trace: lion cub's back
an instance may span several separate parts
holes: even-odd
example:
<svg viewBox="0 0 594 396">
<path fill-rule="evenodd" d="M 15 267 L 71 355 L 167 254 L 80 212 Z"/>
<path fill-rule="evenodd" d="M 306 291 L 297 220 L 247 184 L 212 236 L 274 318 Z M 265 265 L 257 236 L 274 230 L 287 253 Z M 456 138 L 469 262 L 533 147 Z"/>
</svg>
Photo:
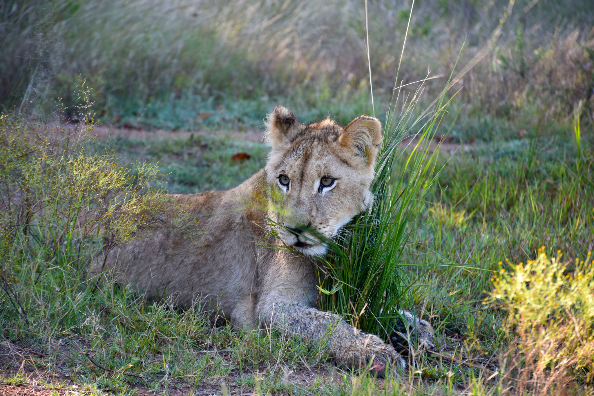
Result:
<svg viewBox="0 0 594 396">
<path fill-rule="evenodd" d="M 104 270 L 113 268 L 117 275 L 117 282 L 123 284 L 132 284 L 152 299 L 174 296 L 180 305 L 190 305 L 197 296 L 206 299 L 203 303 L 212 303 L 223 309 L 231 310 L 240 296 L 249 295 L 255 272 L 255 248 L 259 237 L 253 234 L 253 226 L 244 207 L 245 203 L 236 189 L 225 191 L 210 191 L 198 194 L 184 195 L 173 195 L 175 202 L 191 218 L 198 221 L 203 233 L 199 235 L 181 232 L 167 215 L 148 237 L 135 239 L 111 250 L 103 266 L 103 260 L 96 260 L 90 273 L 97 274 Z"/>
</svg>

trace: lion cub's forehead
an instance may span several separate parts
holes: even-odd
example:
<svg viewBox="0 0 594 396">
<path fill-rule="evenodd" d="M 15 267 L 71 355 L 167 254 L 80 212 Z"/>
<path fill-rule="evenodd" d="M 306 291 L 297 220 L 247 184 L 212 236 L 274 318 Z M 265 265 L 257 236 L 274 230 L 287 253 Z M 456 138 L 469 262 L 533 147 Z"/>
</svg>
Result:
<svg viewBox="0 0 594 396">
<path fill-rule="evenodd" d="M 326 175 L 332 175 L 337 176 L 336 172 L 348 170 L 347 168 L 352 170 L 347 161 L 345 161 L 338 155 L 338 144 L 320 138 L 310 137 L 300 141 L 299 144 L 295 144 L 289 149 L 281 163 L 276 168 L 276 172 L 287 172 L 292 178 L 297 176 L 300 180 L 306 178 L 306 176 L 317 178 Z"/>
<path fill-rule="evenodd" d="M 334 141 L 338 138 L 343 131 L 343 127 L 336 124 L 330 119 L 328 118 L 319 122 L 307 125 L 304 131 L 305 134 L 310 133 L 319 136 L 324 136 Z"/>
<path fill-rule="evenodd" d="M 289 155 L 295 155 L 299 156 L 312 149 L 323 146 L 334 145 L 337 141 L 344 129 L 328 119 L 317 123 L 307 125 L 292 139 L 289 151 Z"/>
<path fill-rule="evenodd" d="M 342 126 L 335 124 L 331 119 L 327 119 L 320 122 L 300 126 L 300 130 L 291 139 L 288 147 L 284 149 L 282 155 L 280 152 L 275 156 L 278 161 L 269 162 L 270 169 L 274 169 L 274 173 L 285 172 L 289 173 L 295 176 L 298 174 L 302 177 L 303 170 L 307 168 L 311 172 L 315 173 L 316 177 L 334 171 L 338 167 L 346 166 L 351 168 L 355 166 L 356 161 L 347 154 L 339 143 L 339 139 L 344 130 Z"/>
</svg>

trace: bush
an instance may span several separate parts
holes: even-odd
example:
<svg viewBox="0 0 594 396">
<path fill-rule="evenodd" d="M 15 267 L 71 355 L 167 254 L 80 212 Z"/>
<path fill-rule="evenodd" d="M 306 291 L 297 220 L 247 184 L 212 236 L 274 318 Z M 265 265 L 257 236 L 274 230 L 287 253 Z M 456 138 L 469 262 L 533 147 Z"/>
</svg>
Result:
<svg viewBox="0 0 594 396">
<path fill-rule="evenodd" d="M 100 253 L 147 230 L 164 209 L 168 199 L 162 190 L 152 189 L 148 183 L 158 175 L 154 164 L 138 164 L 133 167 L 123 167 L 111 153 L 92 154 L 93 141 L 89 133 L 93 127 L 93 119 L 88 112 L 82 114 L 78 125 L 53 126 L 25 115 L 11 112 L 0 115 L 0 195 L 0 301 L 7 301 L 0 312 L 0 321 L 7 320 L 1 327 L 3 331 L 20 333 L 20 325 L 29 324 L 29 314 L 42 314 L 48 321 L 37 322 L 36 331 L 43 331 L 44 326 L 55 326 L 54 316 L 63 314 L 62 320 L 67 320 L 69 313 L 89 298 L 86 274 L 90 261 Z M 79 299 L 64 313 L 55 311 L 68 298 Z M 15 320 L 20 315 L 22 321 Z"/>
<path fill-rule="evenodd" d="M 574 264 L 562 263 L 560 251 L 555 258 L 548 258 L 543 247 L 539 251 L 536 260 L 530 260 L 525 264 L 512 265 L 510 271 L 500 268 L 498 275 L 494 279 L 494 289 L 490 295 L 490 301 L 508 312 L 508 317 L 503 327 L 514 336 L 507 352 L 503 358 L 502 371 L 516 381 L 510 383 L 518 395 L 528 391 L 540 394 L 557 393 L 574 381 L 584 381 L 591 384 L 594 379 L 594 298 L 592 294 L 594 287 L 594 269 L 592 265 L 590 251 L 585 261 L 576 260 Z"/>
</svg>

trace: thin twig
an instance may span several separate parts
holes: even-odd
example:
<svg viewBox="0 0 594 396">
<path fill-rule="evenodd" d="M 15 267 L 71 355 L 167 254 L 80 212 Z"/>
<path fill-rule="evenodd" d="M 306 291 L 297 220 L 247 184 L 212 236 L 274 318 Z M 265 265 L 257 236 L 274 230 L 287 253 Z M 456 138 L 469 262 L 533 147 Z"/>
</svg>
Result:
<svg viewBox="0 0 594 396">
<path fill-rule="evenodd" d="M 21 352 L 26 354 L 35 355 L 42 358 L 46 357 L 46 355 L 42 353 L 32 350 L 23 348 L 19 346 L 8 341 L 1 343 L 6 345 L 11 351 L 14 349 Z"/>
<path fill-rule="evenodd" d="M 7 281 L 3 274 L 0 274 L 0 279 L 1 281 L 0 286 L 4 291 L 8 297 L 9 300 L 17 310 L 24 320 L 27 326 L 30 327 L 30 324 L 27 317 L 26 313 L 14 291 L 15 290 L 11 290 L 10 286 Z"/>
<path fill-rule="evenodd" d="M 134 374 L 130 374 L 125 372 L 120 372 L 105 367 L 96 362 L 90 357 L 89 353 L 82 351 L 83 354 L 92 364 L 101 369 L 112 374 L 113 375 L 117 374 L 121 374 L 145 380 L 148 379 L 143 376 L 138 375 Z"/>
</svg>

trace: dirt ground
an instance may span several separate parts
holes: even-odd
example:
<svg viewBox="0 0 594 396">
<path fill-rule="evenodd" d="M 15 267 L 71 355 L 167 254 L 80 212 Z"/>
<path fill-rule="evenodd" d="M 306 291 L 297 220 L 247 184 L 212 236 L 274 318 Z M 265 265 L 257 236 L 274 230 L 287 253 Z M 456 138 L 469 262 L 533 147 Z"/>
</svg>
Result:
<svg viewBox="0 0 594 396">
<path fill-rule="evenodd" d="M 263 143 L 264 139 L 263 132 L 254 130 L 241 132 L 239 131 L 223 132 L 219 133 L 211 131 L 186 131 L 180 130 L 176 131 L 160 130 L 150 130 L 126 128 L 109 125 L 94 126 L 91 134 L 103 139 L 108 138 L 126 137 L 140 139 L 163 138 L 188 138 L 191 136 L 223 136 L 235 139 L 248 141 L 256 143 Z"/>
<path fill-rule="evenodd" d="M 213 137 L 222 137 L 232 139 L 248 141 L 254 143 L 264 143 L 264 130 L 230 131 L 221 131 L 219 132 L 210 130 L 196 131 L 177 130 L 175 131 L 159 129 L 150 130 L 113 125 L 95 125 L 90 133 L 91 136 L 95 136 L 101 139 L 114 139 L 120 137 L 139 139 L 174 139 L 204 136 Z M 449 136 L 437 135 L 431 140 L 430 147 L 432 153 L 439 145 L 441 152 L 453 153 L 463 151 L 467 151 L 475 146 L 472 144 L 462 144 L 453 142 L 453 138 Z M 59 125 L 55 125 L 36 126 L 37 131 L 41 132 L 45 128 L 74 130 L 79 127 L 79 124 L 63 124 Z M 417 137 L 409 136 L 403 139 L 400 146 L 406 148 L 413 148 L 419 140 Z"/>
<path fill-rule="evenodd" d="M 69 370 L 57 364 L 54 370 L 47 370 L 41 362 L 44 354 L 27 348 L 23 348 L 15 343 L 5 341 L 0 344 L 0 396 L 73 396 L 94 394 L 94 389 L 76 384 L 70 377 Z M 195 387 L 190 384 L 176 381 L 167 388 L 166 393 L 171 396 L 179 396 L 192 394 L 196 396 L 221 394 L 223 386 L 233 395 L 253 395 L 252 389 L 238 386 L 240 373 L 231 372 L 225 379 L 224 383 L 215 381 L 211 382 L 206 381 Z M 304 366 L 298 369 L 292 370 L 282 367 L 282 373 L 283 381 L 299 387 L 306 388 L 317 378 L 323 377 L 325 383 L 333 382 L 337 384 L 342 384 L 342 377 L 336 369 L 327 364 L 318 366 Z M 151 396 L 162 395 L 164 391 L 155 392 L 141 386 L 133 386 L 136 395 L 143 396 Z M 268 375 L 268 373 L 260 373 L 260 375 Z M 60 362 L 60 357 L 55 360 Z M 59 349 L 55 353 L 60 354 Z"/>
<path fill-rule="evenodd" d="M 91 134 L 103 139 L 122 137 L 141 139 L 164 138 L 188 138 L 191 136 L 222 136 L 239 140 L 244 140 L 256 143 L 264 143 L 264 135 L 262 130 L 234 131 L 223 131 L 219 133 L 212 131 L 186 131 L 180 130 L 176 131 L 160 130 L 147 130 L 135 128 L 128 128 L 110 125 L 95 126 Z M 469 149 L 473 146 L 469 144 L 460 144 L 452 142 L 450 137 L 438 135 L 432 139 L 430 150 L 433 151 L 441 143 L 440 150 L 446 152 L 455 152 L 460 150 L 464 151 Z M 406 137 L 400 145 L 404 147 L 414 147 L 419 138 L 410 137 Z"/>
</svg>

